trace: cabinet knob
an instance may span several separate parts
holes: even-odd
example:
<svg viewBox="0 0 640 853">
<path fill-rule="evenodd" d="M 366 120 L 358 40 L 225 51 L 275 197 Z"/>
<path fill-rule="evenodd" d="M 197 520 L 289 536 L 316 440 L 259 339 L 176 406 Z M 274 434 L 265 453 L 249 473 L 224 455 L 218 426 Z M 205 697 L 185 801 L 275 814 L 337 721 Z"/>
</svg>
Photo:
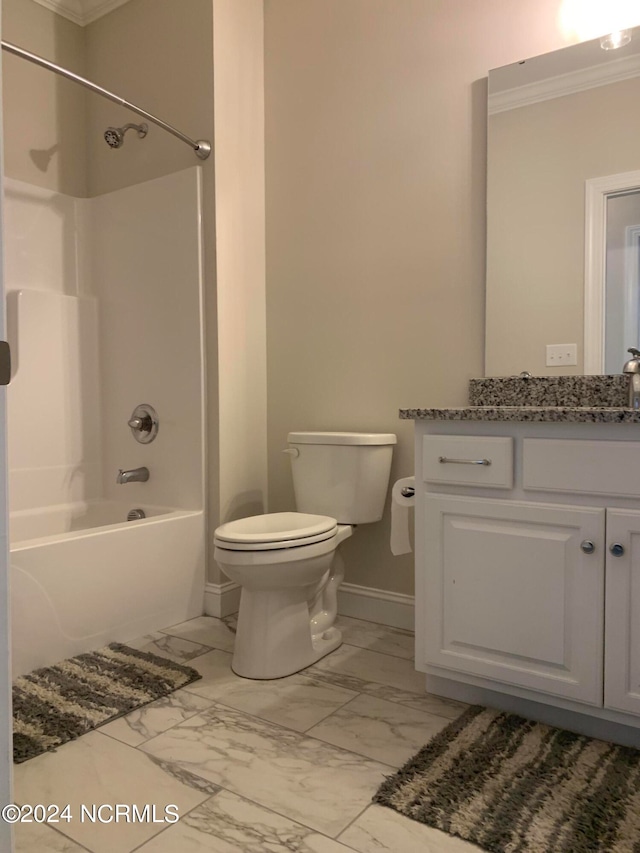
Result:
<svg viewBox="0 0 640 853">
<path fill-rule="evenodd" d="M 618 557 L 623 555 L 625 551 L 624 546 L 618 543 L 614 543 L 609 547 L 610 552 L 613 556 Z"/>
<path fill-rule="evenodd" d="M 580 546 L 582 551 L 586 554 L 592 554 L 595 550 L 595 546 L 593 542 L 589 540 L 584 540 Z"/>
</svg>

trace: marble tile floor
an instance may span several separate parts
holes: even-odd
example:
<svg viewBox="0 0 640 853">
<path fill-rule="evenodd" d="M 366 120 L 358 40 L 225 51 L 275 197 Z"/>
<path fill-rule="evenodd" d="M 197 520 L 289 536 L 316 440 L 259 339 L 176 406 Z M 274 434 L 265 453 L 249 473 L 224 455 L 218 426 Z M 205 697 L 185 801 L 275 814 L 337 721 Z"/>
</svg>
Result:
<svg viewBox="0 0 640 853">
<path fill-rule="evenodd" d="M 422 675 L 413 671 L 413 634 L 344 616 L 338 619 L 345 641 L 339 649 L 302 673 L 274 681 L 256 682 L 236 677 L 230 668 L 235 622 L 203 616 L 145 637 L 131 644 L 197 668 L 203 679 L 57 749 L 15 767 L 15 799 L 17 803 L 70 805 L 72 820 L 51 825 L 25 824 L 16 825 L 16 853 L 281 853 L 471 853 L 478 848 L 370 803 L 377 786 L 465 707 L 424 693 Z M 155 805 L 155 820 L 132 822 L 125 814 L 116 822 L 80 821 L 81 805 Z M 180 820 L 166 823 L 164 807 L 174 805 Z M 113 814 L 109 808 L 101 813 L 106 820 Z"/>
</svg>

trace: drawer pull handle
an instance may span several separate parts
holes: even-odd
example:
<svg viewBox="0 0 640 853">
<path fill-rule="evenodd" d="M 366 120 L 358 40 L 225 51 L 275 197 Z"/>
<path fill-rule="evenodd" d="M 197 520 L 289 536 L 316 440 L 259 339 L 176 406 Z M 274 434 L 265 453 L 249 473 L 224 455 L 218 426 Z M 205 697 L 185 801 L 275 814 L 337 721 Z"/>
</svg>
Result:
<svg viewBox="0 0 640 853">
<path fill-rule="evenodd" d="M 624 546 L 618 543 L 615 543 L 610 546 L 610 552 L 613 556 L 618 557 L 622 556 L 625 551 Z"/>
<path fill-rule="evenodd" d="M 581 544 L 581 550 L 586 554 L 592 554 L 595 550 L 595 546 L 593 542 L 589 540 L 584 540 Z"/>
<path fill-rule="evenodd" d="M 477 460 L 469 459 L 461 459 L 451 458 L 444 456 L 439 456 L 438 463 L 445 464 L 463 464 L 476 465 L 489 466 L 492 464 L 490 459 L 481 459 Z"/>
</svg>

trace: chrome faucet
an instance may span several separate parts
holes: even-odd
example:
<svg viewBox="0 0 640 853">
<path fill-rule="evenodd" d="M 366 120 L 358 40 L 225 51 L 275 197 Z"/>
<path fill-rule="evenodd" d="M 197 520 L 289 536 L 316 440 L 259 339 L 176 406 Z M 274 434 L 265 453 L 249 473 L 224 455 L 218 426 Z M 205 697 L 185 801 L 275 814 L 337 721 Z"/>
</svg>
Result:
<svg viewBox="0 0 640 853">
<path fill-rule="evenodd" d="M 633 356 L 624 364 L 623 373 L 629 375 L 629 407 L 636 410 L 640 409 L 640 350 L 632 347 L 627 350 Z"/>
<path fill-rule="evenodd" d="M 117 476 L 116 484 L 124 484 L 132 482 L 145 482 L 149 480 L 149 470 L 145 467 L 141 467 L 136 469 L 126 470 L 120 469 Z"/>
</svg>

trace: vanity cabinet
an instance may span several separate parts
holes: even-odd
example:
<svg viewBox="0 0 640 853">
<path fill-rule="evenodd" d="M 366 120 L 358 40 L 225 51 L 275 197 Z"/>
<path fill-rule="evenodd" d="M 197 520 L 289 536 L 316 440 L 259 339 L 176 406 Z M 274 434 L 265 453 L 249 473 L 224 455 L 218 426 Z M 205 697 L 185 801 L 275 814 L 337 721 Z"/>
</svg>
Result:
<svg viewBox="0 0 640 853">
<path fill-rule="evenodd" d="M 504 693 L 628 725 L 640 726 L 640 437 L 636 428 L 620 430 L 624 440 L 616 440 L 615 427 L 511 424 L 431 424 L 416 424 L 416 667 L 439 679 Z M 591 438 L 601 430 L 602 440 Z"/>
<path fill-rule="evenodd" d="M 606 512 L 602 509 L 431 495 L 424 502 L 424 530 L 429 549 L 427 588 L 429 597 L 443 605 L 432 609 L 426 634 L 426 662 L 594 704 L 601 704 L 604 615 L 604 575 L 601 543 L 593 553 L 585 553 L 581 545 L 586 542 L 603 543 Z"/>
<path fill-rule="evenodd" d="M 607 539 L 609 545 L 606 556 L 605 621 L 606 627 L 604 701 L 604 706 L 620 711 L 640 715 L 640 511 L 607 510 Z M 613 554 L 610 547 L 615 544 L 621 546 L 623 553 Z"/>
</svg>

